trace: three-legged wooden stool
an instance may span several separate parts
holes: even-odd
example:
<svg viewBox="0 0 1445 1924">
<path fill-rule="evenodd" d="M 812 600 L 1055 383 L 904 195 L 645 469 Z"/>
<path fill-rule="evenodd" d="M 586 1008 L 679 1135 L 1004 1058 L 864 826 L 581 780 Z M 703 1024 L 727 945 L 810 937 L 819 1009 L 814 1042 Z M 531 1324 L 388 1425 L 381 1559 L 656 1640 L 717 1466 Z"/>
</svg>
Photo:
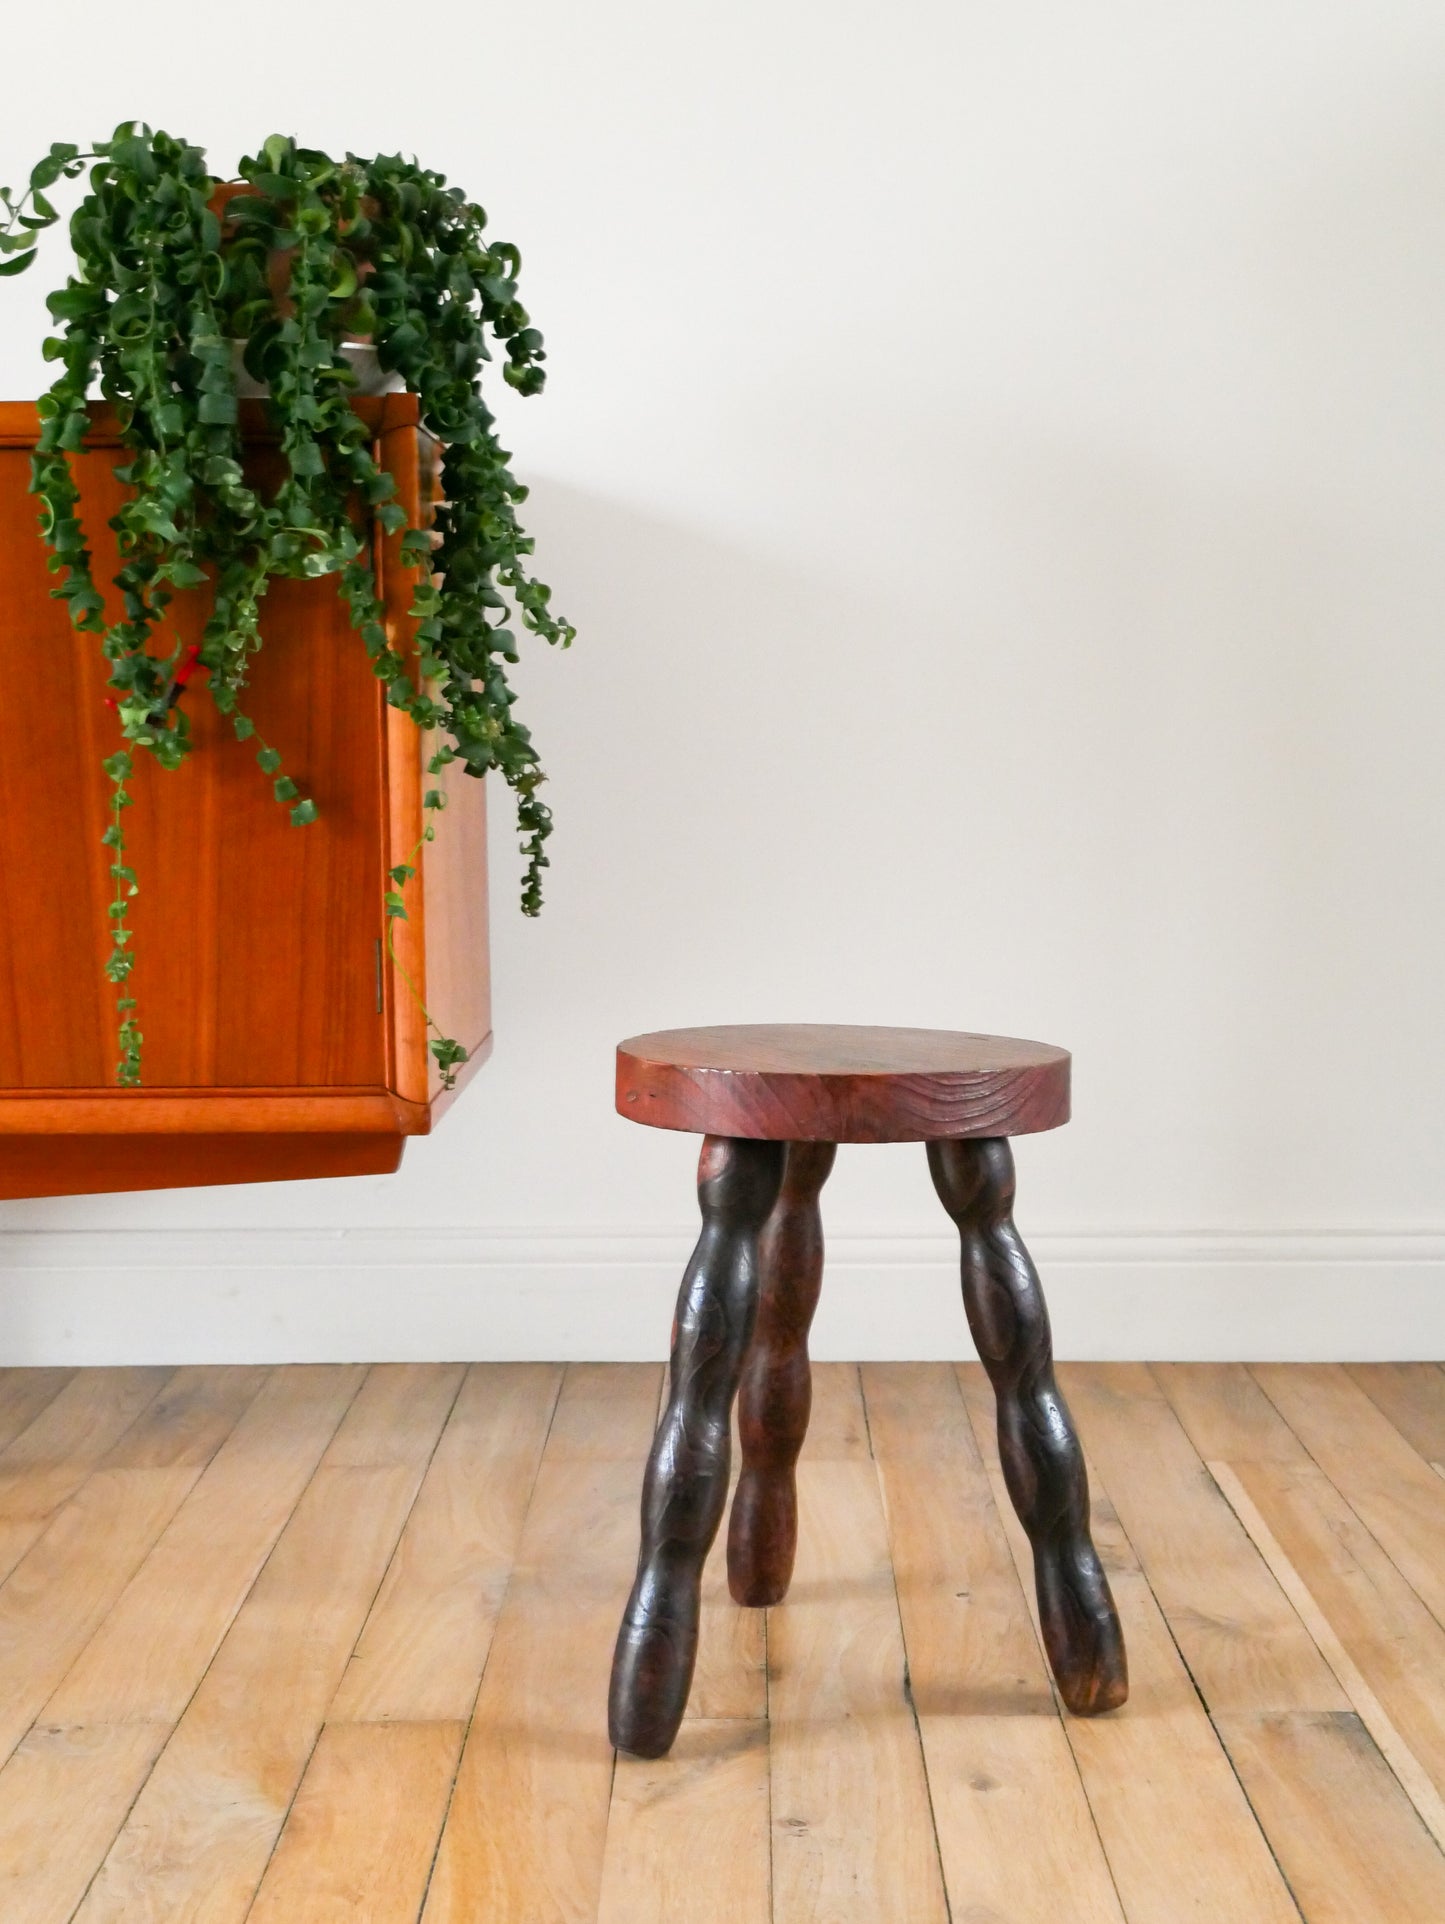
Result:
<svg viewBox="0 0 1445 1924">
<path fill-rule="evenodd" d="M 821 1285 L 824 1252 L 817 1200 L 839 1142 L 925 1141 L 935 1189 L 962 1236 L 962 1286 L 969 1326 L 996 1393 L 1000 1455 L 1010 1497 L 1031 1541 L 1046 1652 L 1066 1706 L 1081 1716 L 1112 1709 L 1127 1698 L 1126 1655 L 1114 1603 L 1089 1531 L 1089 1501 L 1082 1451 L 1054 1377 L 1048 1316 L 1036 1271 L 1012 1222 L 1014 1179 L 1009 1136 L 1052 1129 L 1069 1119 L 1069 1054 L 1040 1043 L 950 1031 L 805 1026 L 692 1029 L 631 1038 L 617 1050 L 617 1111 L 640 1124 L 705 1134 L 697 1182 L 704 1228 L 679 1292 L 671 1353 L 669 1395 L 644 1475 L 640 1563 L 618 1636 L 611 1678 L 608 1728 L 617 1748 L 651 1758 L 669 1749 L 685 1711 L 696 1658 L 702 1570 L 727 1501 L 732 1403 L 738 1391 L 743 1464 L 729 1527 L 730 1592 L 742 1605 L 775 1605 L 788 1590 L 796 1544 L 795 1464 L 805 1437 L 811 1397 L 807 1336 Z"/>
</svg>

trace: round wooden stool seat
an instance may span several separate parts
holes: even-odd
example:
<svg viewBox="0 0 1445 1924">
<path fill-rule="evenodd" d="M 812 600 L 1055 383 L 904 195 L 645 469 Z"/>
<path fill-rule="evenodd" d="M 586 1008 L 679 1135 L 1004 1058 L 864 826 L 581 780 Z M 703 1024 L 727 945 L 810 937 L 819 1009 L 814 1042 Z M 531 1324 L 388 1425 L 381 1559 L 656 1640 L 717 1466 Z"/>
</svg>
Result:
<svg viewBox="0 0 1445 1924">
<path fill-rule="evenodd" d="M 802 1142 L 867 1143 L 1003 1137 L 1052 1129 L 1068 1121 L 1070 1110 L 1070 1055 L 1064 1049 L 1033 1041 L 944 1030 L 799 1024 L 736 1025 L 657 1032 L 628 1039 L 617 1047 L 617 1112 L 642 1125 L 741 1139 Z"/>
</svg>

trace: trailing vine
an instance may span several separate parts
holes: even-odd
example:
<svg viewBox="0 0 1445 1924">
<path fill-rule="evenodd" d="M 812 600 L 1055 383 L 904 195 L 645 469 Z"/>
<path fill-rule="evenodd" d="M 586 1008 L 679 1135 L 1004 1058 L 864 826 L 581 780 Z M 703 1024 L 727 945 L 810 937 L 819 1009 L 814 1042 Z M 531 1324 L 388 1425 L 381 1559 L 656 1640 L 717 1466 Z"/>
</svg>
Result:
<svg viewBox="0 0 1445 1924">
<path fill-rule="evenodd" d="M 37 235 L 60 219 L 45 190 L 89 168 L 88 191 L 68 223 L 77 269 L 47 301 L 58 330 L 43 345 L 60 372 L 38 405 L 42 425 L 31 471 L 58 596 L 103 649 L 123 745 L 104 765 L 112 785 L 109 979 L 116 985 L 120 1083 L 139 1081 L 142 1055 L 128 909 L 140 883 L 127 861 L 123 817 L 136 748 L 175 768 L 192 749 L 183 695 L 198 658 L 213 698 L 301 828 L 319 813 L 243 709 L 250 666 L 262 642 L 262 604 L 271 579 L 332 575 L 387 700 L 437 740 L 425 763 L 432 778 L 456 761 L 473 777 L 495 770 L 517 796 L 524 913 L 539 912 L 551 815 L 539 792 L 545 777 L 508 680 L 520 627 L 565 647 L 575 631 L 550 610 L 550 590 L 530 572 L 531 543 L 516 515 L 528 491 L 516 480 L 480 388 L 483 365 L 500 349 L 504 381 L 526 396 L 543 386 L 543 342 L 518 297 L 518 250 L 485 238 L 486 214 L 442 177 L 398 156 L 332 158 L 277 134 L 241 163 L 231 187 L 209 171 L 204 150 L 132 122 L 88 152 L 57 142 L 18 197 L 0 189 L 0 276 L 18 274 L 35 260 Z M 411 527 L 352 404 L 357 380 L 343 347 L 364 340 L 417 397 L 422 426 L 442 444 L 441 503 L 430 527 Z M 111 521 L 122 562 L 115 578 L 123 618 L 111 622 L 94 574 L 69 457 L 83 447 L 94 384 L 119 418 L 128 498 Z M 281 483 L 267 495 L 242 471 L 237 353 L 264 388 L 285 463 Z M 384 901 L 388 951 L 424 1015 L 444 1084 L 450 1087 L 467 1052 L 437 1029 L 394 951 L 394 926 L 445 795 L 435 786 L 425 791 L 422 841 L 390 874 Z M 411 608 L 417 652 L 405 657 L 391 642 L 373 568 L 369 516 L 399 541 L 403 563 L 420 571 Z M 175 593 L 205 587 L 212 600 L 198 650 L 187 652 L 165 623 Z"/>
<path fill-rule="evenodd" d="M 137 1005 L 127 986 L 135 959 L 129 945 L 133 936 L 127 922 L 129 902 L 139 890 L 134 872 L 127 864 L 122 811 L 133 802 L 126 785 L 133 771 L 132 757 L 122 750 L 104 760 L 103 769 L 112 786 L 110 824 L 101 840 L 111 853 L 110 873 L 115 885 L 109 909 L 111 948 L 105 967 L 106 978 L 117 986 L 117 1040 L 119 1052 L 116 1077 L 121 1086 L 135 1086 L 140 1080 L 142 1036 L 133 1014 Z"/>
</svg>

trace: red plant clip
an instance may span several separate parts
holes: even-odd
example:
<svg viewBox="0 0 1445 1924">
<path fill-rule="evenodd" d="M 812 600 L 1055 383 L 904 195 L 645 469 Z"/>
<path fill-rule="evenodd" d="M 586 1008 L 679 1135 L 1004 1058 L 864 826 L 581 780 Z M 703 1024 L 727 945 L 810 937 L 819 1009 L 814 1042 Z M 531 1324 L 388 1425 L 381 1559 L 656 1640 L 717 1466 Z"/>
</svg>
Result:
<svg viewBox="0 0 1445 1924">
<path fill-rule="evenodd" d="M 192 676 L 198 663 L 201 651 L 200 644 L 193 644 L 173 676 L 160 703 L 149 719 L 154 723 L 161 723 L 184 691 Z M 117 713 L 119 704 L 114 696 L 108 695 L 104 698 L 108 707 Z"/>
<path fill-rule="evenodd" d="M 201 650 L 199 644 L 194 644 L 189 650 L 184 661 L 174 675 L 170 689 L 171 704 L 186 687 L 198 662 Z"/>
</svg>

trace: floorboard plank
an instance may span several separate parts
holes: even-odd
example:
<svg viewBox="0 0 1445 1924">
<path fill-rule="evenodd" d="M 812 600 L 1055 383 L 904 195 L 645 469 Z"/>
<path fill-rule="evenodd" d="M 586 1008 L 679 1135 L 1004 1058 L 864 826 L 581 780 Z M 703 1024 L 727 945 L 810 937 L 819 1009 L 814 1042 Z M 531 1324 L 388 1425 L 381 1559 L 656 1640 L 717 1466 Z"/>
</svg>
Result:
<svg viewBox="0 0 1445 1924">
<path fill-rule="evenodd" d="M 1308 1453 L 1243 1363 L 1169 1363 L 1149 1366 L 1202 1460 L 1277 1462 L 1291 1466 L 1310 1460 Z"/>
<path fill-rule="evenodd" d="M 95 1471 L 0 1588 L 0 1762 L 9 1757 L 79 1653 L 104 1622 L 107 1613 L 186 1496 L 199 1473 L 194 1469 Z"/>
<path fill-rule="evenodd" d="M 7 1924 L 67 1924 L 166 1739 L 169 1726 L 133 1723 L 86 1729 L 38 1725 L 30 1731 L 6 1765 L 0 1785 L 0 1915 Z"/>
<path fill-rule="evenodd" d="M 1215 1477 L 1280 1579 L 1339 1679 L 1349 1701 L 1437 1843 L 1445 1846 L 1445 1803 L 1420 1762 L 1287 1556 L 1239 1475 L 1229 1464 L 1217 1459 L 1210 1464 Z M 1256 1466 L 1242 1465 L 1241 1469 L 1246 1475 Z"/>
<path fill-rule="evenodd" d="M 1346 1743 L 1336 1718 L 1351 1713 L 1350 1672 L 1328 1662 L 1332 1649 L 1321 1650 L 1305 1600 L 1261 1531 L 1250 1532 L 1246 1508 L 1215 1482 L 1233 1474 L 1217 1459 L 1207 1471 L 1157 1381 L 1145 1366 L 1071 1366 L 1063 1373 L 1096 1458 L 1116 1508 L 1129 1501 L 1121 1516 L 1142 1566 L 1276 1856 L 1287 1870 L 1296 1841 L 1271 1827 L 1281 1808 L 1273 1761 L 1275 1745 L 1293 1745 L 1301 1759 L 1312 1759 L 1317 1824 L 1334 1838 L 1331 1860 L 1350 1889 L 1364 1890 L 1370 1881 L 1367 1866 L 1351 1864 L 1351 1851 L 1370 1848 L 1371 1825 L 1392 1836 L 1390 1806 L 1374 1801 L 1367 1819 L 1351 1800 L 1363 1784 L 1358 1747 Z M 1218 1608 L 1244 1567 L 1266 1573 L 1295 1639 L 1307 1641 L 1321 1668 L 1328 1668 L 1335 1701 L 1281 1701 L 1276 1676 L 1259 1676 L 1251 1694 L 1248 1672 L 1226 1678 L 1231 1687 L 1219 1692 L 1216 1674 L 1200 1674 L 1192 1635 L 1199 1609 Z M 1213 1589 L 1201 1578 L 1179 1583 L 1179 1539 L 1168 1540 L 1177 1516 L 1177 1527 L 1198 1526 L 1194 1555 L 1208 1553 L 1219 1560 Z M 1153 1470 L 1142 1480 L 1153 1492 L 1145 1494 L 1128 1442 L 1130 1415 L 1140 1459 L 1153 1465 L 1168 1461 L 1180 1488 L 1177 1511 Z M 1202 1526 L 1209 1509 L 1196 1494 L 1208 1484 L 1213 1504 L 1231 1503 L 1231 1534 Z M 1277 1460 L 1245 1470 L 1278 1487 L 1291 1473 Z M 1296 1651 L 1289 1653 L 1291 1680 L 1305 1675 Z M 1282 1713 L 1304 1713 L 1294 1737 L 1295 1722 Z M 1311 1884 L 1312 1901 L 1319 1903 L 1319 1886 Z"/>
<path fill-rule="evenodd" d="M 918 1732 L 906 1691 L 906 1663 L 877 1478 L 871 1462 L 838 1460 L 809 1463 L 805 1456 L 798 1469 L 800 1527 L 797 1569 L 787 1600 L 768 1612 L 768 1649 L 772 1784 L 774 1917 L 780 1920 L 847 1918 L 851 1924 L 944 1924 L 946 1905 Z"/>
<path fill-rule="evenodd" d="M 477 1919 L 526 1920 L 526 1924 L 594 1924 L 599 1898 L 614 1760 L 606 1732 L 607 1683 L 613 1644 L 637 1558 L 641 1470 L 655 1424 L 660 1368 L 650 1366 L 569 1366 L 523 1528 L 514 1572 L 495 1629 L 426 1902 L 424 1924 L 476 1924 Z"/>
<path fill-rule="evenodd" d="M 1445 1625 L 1445 1484 L 1362 1390 L 1338 1365 L 1257 1365 L 1251 1373 L 1312 1456 L 1369 1529 L 1440 1624 Z"/>
<path fill-rule="evenodd" d="M 1272 1566 L 1387 1760 L 1398 1769 L 1438 1840 L 1445 1844 L 1445 1809 L 1438 1794 L 1445 1788 L 1445 1633 L 1392 1562 L 1242 1366 L 1234 1366 L 1239 1378 L 1228 1403 L 1233 1419 L 1201 1380 L 1187 1370 L 1161 1369 L 1156 1372 L 1196 1440 L 1211 1448 L 1210 1468 Z M 1416 1775 L 1435 1788 L 1423 1801 L 1412 1786 Z M 1269 1453 L 1255 1457 L 1249 1450 L 1263 1438 Z"/>
<path fill-rule="evenodd" d="M 1091 1478 L 1095 1500 L 1094 1534 L 1119 1607 L 1128 1649 L 1131 1695 L 1123 1710 L 1097 1719 L 1067 1718 L 1065 1725 L 1128 1924 L 1214 1924 L 1222 1918 L 1250 1924 L 1299 1924 L 1299 1913 L 1095 1469 Z M 1022 1530 L 1011 1516 L 997 1456 L 992 1393 L 980 1368 L 962 1364 L 959 1380 L 1021 1580 L 1032 1593 L 1031 1560 Z"/>
<path fill-rule="evenodd" d="M 951 1364 L 864 1364 L 862 1378 L 884 1503 L 913 1700 L 921 1715 L 1054 1714 L 1053 1694 L 1032 1629 L 987 1476 Z"/>
<path fill-rule="evenodd" d="M 1007 1919 L 1009 1924 L 1120 1924 L 1122 1912 L 1070 1747 L 1064 1733 L 1015 1569 L 952 1369 L 946 1364 L 865 1364 L 862 1375 L 869 1427 L 882 1487 L 914 1708 L 917 1712 L 951 1914 L 956 1919 Z"/>
<path fill-rule="evenodd" d="M 0 1451 L 4 1450 L 22 1431 L 28 1427 L 68 1384 L 77 1372 L 66 1368 L 10 1367 L 0 1371 Z"/>
<path fill-rule="evenodd" d="M 1346 1365 L 1349 1376 L 1370 1398 L 1427 1462 L 1445 1458 L 1445 1368 L 1433 1363 L 1393 1363 Z"/>
<path fill-rule="evenodd" d="M 333 1721 L 462 1722 L 470 1717 L 562 1379 L 562 1366 L 546 1364 L 488 1364 L 471 1366 L 329 1714 Z"/>
<path fill-rule="evenodd" d="M 640 1502 L 642 1469 L 653 1433 L 665 1370 L 658 1363 L 616 1364 L 569 1363 L 547 1438 L 545 1457 L 549 1464 L 576 1461 L 599 1462 L 630 1461 L 635 1467 Z M 638 1404 L 650 1398 L 650 1408 L 639 1448 Z"/>
<path fill-rule="evenodd" d="M 1221 1733 L 1247 1782 L 1251 1799 L 1308 1924 L 1437 1924 L 1445 1915 L 1445 1858 L 1424 1828 L 1357 1717 L 1352 1714 L 1249 1716 L 1231 1713 L 1220 1718 Z"/>
<path fill-rule="evenodd" d="M 696 1668 L 685 1719 L 707 1721 L 735 1719 L 751 1722 L 766 1719 L 766 1612 L 738 1607 L 729 1594 L 726 1561 L 727 1515 L 705 1566 Z M 808 1462 L 843 1460 L 868 1461 L 869 1445 L 858 1386 L 858 1366 L 842 1362 L 813 1365 L 812 1404 L 805 1447 Z M 732 1423 L 729 1509 L 740 1467 L 740 1450 L 735 1410 Z"/>
<path fill-rule="evenodd" d="M 132 1721 L 174 1724 L 199 1682 L 304 1490 L 366 1374 L 361 1366 L 305 1365 L 277 1369 L 214 1457 L 98 1632 L 45 1706 L 43 1717 L 55 1725 L 93 1726 Z"/>
<path fill-rule="evenodd" d="M 120 1596 L 265 1378 L 265 1371 L 181 1370 L 56 1515 L 0 1588 L 0 1762 L 9 1756 L 70 1666 L 107 1619 Z"/>
<path fill-rule="evenodd" d="M 669 1756 L 652 1762 L 619 1756 L 610 1806 L 597 1924 L 767 1924 L 770 1908 L 768 1734 L 764 1722 L 686 1720 Z"/>
<path fill-rule="evenodd" d="M 40 1712 L 38 1723 L 0 1772 L 0 1917 L 13 1924 L 55 1924 L 69 1917 L 106 1852 L 365 1374 L 360 1367 L 300 1366 L 275 1371 L 197 1482 L 109 1614 Z M 48 1599 L 37 1597 L 37 1612 L 48 1615 Z"/>
<path fill-rule="evenodd" d="M 1331 1711 L 1349 1707 L 1332 1672 L 1207 1470 L 1157 1382 L 1144 1364 L 1074 1364 L 1060 1367 L 1059 1377 L 1083 1439 L 1208 1710 Z"/>
<path fill-rule="evenodd" d="M 322 1732 L 248 1917 L 254 1924 L 416 1924 L 464 1733 L 461 1722 L 392 1723 L 328 1724 Z"/>
<path fill-rule="evenodd" d="M 237 1924 L 249 1908 L 345 1665 L 386 1568 L 457 1390 L 461 1372 L 454 1366 L 386 1365 L 371 1369 L 268 1560 L 127 1818 L 77 1916 L 83 1924 Z"/>
<path fill-rule="evenodd" d="M 175 1374 L 168 1368 L 104 1368 L 80 1371 L 0 1454 L 0 1580 L 7 1576 L 44 1530 L 61 1505 L 70 1498 Z"/>
<path fill-rule="evenodd" d="M 731 1720 L 753 1723 L 765 1720 L 767 1701 L 766 1658 L 766 1611 L 743 1607 L 733 1602 L 728 1585 L 726 1554 L 727 1514 L 704 1567 L 697 1661 L 685 1719 L 712 1722 Z M 740 1468 L 736 1436 L 733 1440 L 729 1506 Z"/>
<path fill-rule="evenodd" d="M 157 1396 L 152 1399 L 101 1460 L 102 1469 L 153 1469 L 202 1467 L 209 1462 L 262 1389 L 272 1372 L 265 1366 L 206 1366 L 178 1367 Z"/>
<path fill-rule="evenodd" d="M 838 1461 L 864 1462 L 870 1459 L 871 1448 L 861 1390 L 858 1364 L 827 1362 L 812 1365 L 812 1403 L 804 1449 L 810 1463 Z"/>
</svg>

